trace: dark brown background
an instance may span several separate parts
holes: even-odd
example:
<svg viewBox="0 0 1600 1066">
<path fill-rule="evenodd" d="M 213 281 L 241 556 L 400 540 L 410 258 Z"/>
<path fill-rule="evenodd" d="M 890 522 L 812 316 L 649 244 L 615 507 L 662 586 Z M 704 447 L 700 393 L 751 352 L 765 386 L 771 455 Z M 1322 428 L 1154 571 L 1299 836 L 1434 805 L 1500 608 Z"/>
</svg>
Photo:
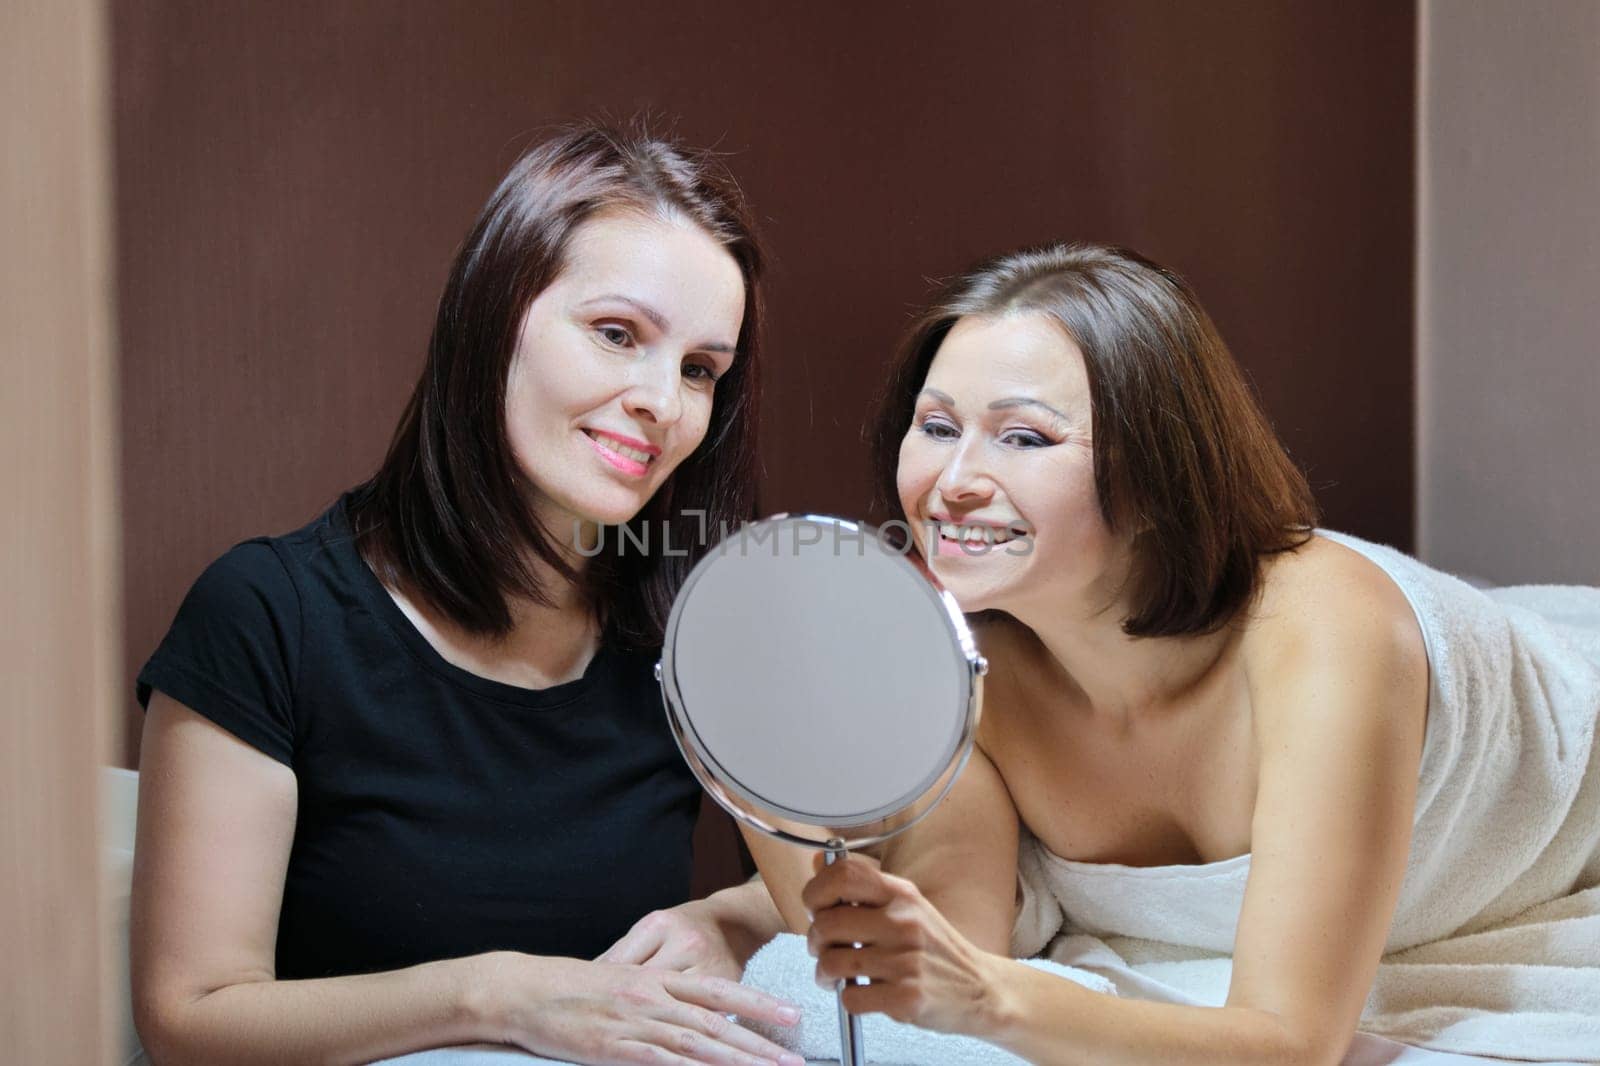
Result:
<svg viewBox="0 0 1600 1066">
<path fill-rule="evenodd" d="M 119 3 L 113 9 L 127 667 L 131 676 L 158 642 L 184 591 L 205 564 L 240 538 L 299 526 L 375 466 L 418 368 L 450 255 L 500 174 L 544 126 L 567 118 L 652 112 L 693 142 L 723 149 L 758 209 L 773 256 L 763 507 L 863 513 L 870 503 L 862 425 L 896 335 L 935 278 L 1020 244 L 1076 237 L 1128 244 L 1183 272 L 1194 283 L 1319 493 L 1328 525 L 1410 549 L 1413 524 L 1412 206 L 1415 5 L 1387 0 L 1335 4 L 1134 2 L 1024 3 L 396 3 Z M 725 849 L 701 860 L 701 888 L 729 875 Z M 136 761 L 139 713 L 129 698 L 127 760 Z"/>
</svg>

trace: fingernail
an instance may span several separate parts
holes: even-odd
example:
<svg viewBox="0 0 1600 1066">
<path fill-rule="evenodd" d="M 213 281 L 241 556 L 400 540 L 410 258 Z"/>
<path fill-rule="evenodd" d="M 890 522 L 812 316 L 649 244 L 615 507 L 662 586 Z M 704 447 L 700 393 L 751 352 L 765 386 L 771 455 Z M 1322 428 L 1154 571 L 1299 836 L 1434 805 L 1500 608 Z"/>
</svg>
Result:
<svg viewBox="0 0 1600 1066">
<path fill-rule="evenodd" d="M 806 1060 L 800 1056 L 796 1054 L 789 1053 L 782 1056 L 780 1060 L 781 1066 L 806 1066 Z"/>
<path fill-rule="evenodd" d="M 800 1017 L 800 1012 L 797 1008 L 791 1007 L 781 1007 L 776 1012 L 778 1017 L 781 1022 L 787 1025 L 791 1025 L 797 1023 Z"/>
</svg>

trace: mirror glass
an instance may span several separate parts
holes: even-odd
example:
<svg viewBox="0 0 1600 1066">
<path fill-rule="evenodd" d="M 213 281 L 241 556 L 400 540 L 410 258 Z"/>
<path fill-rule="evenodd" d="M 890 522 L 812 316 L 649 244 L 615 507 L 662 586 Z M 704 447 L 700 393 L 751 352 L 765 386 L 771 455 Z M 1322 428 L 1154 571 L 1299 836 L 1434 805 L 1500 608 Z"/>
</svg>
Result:
<svg viewBox="0 0 1600 1066">
<path fill-rule="evenodd" d="M 805 844 L 862 847 L 902 829 L 937 804 L 969 754 L 978 718 L 981 662 L 959 608 L 934 580 L 870 526 L 823 516 L 778 516 L 746 527 L 725 540 L 696 566 L 674 602 L 659 671 L 673 727 L 685 755 L 710 792 L 738 818 L 778 837 Z"/>
</svg>

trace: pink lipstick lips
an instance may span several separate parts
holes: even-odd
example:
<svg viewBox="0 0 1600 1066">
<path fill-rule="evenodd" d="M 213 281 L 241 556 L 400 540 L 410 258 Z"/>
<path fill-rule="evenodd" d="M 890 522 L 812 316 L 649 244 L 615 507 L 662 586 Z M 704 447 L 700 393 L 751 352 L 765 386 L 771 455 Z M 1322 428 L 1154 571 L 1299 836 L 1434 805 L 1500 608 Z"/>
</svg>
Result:
<svg viewBox="0 0 1600 1066">
<path fill-rule="evenodd" d="M 601 459 L 613 468 L 632 477 L 641 477 L 648 472 L 650 462 L 661 453 L 660 449 L 644 441 L 599 430 L 586 429 L 584 434 Z"/>
</svg>

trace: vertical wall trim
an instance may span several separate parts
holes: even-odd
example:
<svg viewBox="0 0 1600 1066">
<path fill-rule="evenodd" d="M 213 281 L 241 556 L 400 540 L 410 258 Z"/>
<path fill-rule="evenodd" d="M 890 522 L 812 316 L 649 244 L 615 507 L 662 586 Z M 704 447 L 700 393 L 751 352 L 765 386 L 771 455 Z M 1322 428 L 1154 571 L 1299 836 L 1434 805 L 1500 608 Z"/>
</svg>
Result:
<svg viewBox="0 0 1600 1066">
<path fill-rule="evenodd" d="M 112 969 L 99 846 L 98 768 L 109 759 L 117 715 L 121 648 L 113 344 L 110 167 L 106 10 L 99 0 L 15 0 L 0 6 L 0 135 L 8 156 L 0 178 L 0 451 L 0 675 L 6 682 L 0 713 L 0 1023 L 6 1061 L 87 1065 L 109 1061 Z"/>
<path fill-rule="evenodd" d="M 1414 541 L 1419 559 L 1431 556 L 1432 517 L 1430 511 L 1431 494 L 1425 491 L 1430 475 L 1428 442 L 1432 439 L 1429 403 L 1432 352 L 1427 335 L 1432 300 L 1431 279 L 1431 160 L 1428 135 L 1432 103 L 1429 74 L 1431 62 L 1430 38 L 1435 0 L 1421 0 L 1417 6 L 1415 166 L 1414 333 L 1414 425 L 1413 445 L 1415 511 Z"/>
</svg>

